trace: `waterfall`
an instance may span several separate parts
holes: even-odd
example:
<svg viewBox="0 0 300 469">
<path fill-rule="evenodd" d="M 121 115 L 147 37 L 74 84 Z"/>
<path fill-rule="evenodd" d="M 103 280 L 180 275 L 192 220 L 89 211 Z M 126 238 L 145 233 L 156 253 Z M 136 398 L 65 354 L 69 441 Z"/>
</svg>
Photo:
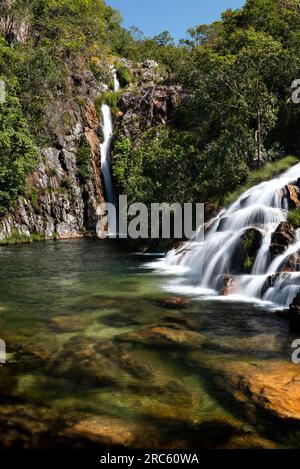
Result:
<svg viewBox="0 0 300 469">
<path fill-rule="evenodd" d="M 109 105 L 104 103 L 101 108 L 102 118 L 102 122 L 103 142 L 100 146 L 101 154 L 101 166 L 105 189 L 106 201 L 111 204 L 116 205 L 116 199 L 112 176 L 111 169 L 111 146 L 113 134 L 113 124 L 111 112 Z M 116 70 L 113 70 L 114 92 L 119 91 L 120 87 L 120 83 L 119 83 Z M 115 225 L 115 221 L 111 219 L 110 228 L 110 232 L 113 237 L 117 233 L 117 228 Z"/>
<path fill-rule="evenodd" d="M 182 246 L 169 252 L 159 266 L 172 272 L 185 272 L 184 277 L 172 281 L 168 288 L 170 290 L 201 294 L 223 295 L 224 279 L 232 277 L 235 283 L 235 291 L 227 296 L 228 299 L 241 298 L 246 300 L 255 299 L 263 300 L 277 306 L 288 307 L 300 288 L 300 272 L 291 272 L 284 268 L 291 255 L 300 252 L 300 229 L 296 233 L 296 240 L 281 254 L 272 259 L 270 252 L 271 237 L 280 223 L 287 220 L 288 212 L 288 199 L 282 195 L 285 185 L 294 184 L 300 176 L 300 162 L 279 177 L 251 188 L 244 193 L 227 209 L 221 212 L 212 222 L 203 242 L 189 241 Z M 261 239 L 250 274 L 245 274 L 237 267 L 241 250 L 241 240 L 249 231 L 254 229 Z"/>
</svg>

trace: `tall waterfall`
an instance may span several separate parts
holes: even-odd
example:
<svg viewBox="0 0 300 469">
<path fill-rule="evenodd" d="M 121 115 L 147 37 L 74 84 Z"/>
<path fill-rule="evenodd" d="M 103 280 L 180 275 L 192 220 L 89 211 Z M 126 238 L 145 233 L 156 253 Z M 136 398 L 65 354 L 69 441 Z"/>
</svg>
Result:
<svg viewBox="0 0 300 469">
<path fill-rule="evenodd" d="M 287 307 L 300 289 L 300 272 L 291 272 L 283 267 L 288 261 L 291 255 L 300 251 L 300 229 L 296 233 L 296 239 L 283 253 L 272 258 L 270 252 L 271 236 L 280 223 L 287 220 L 288 210 L 288 199 L 283 197 L 282 189 L 287 185 L 295 183 L 300 176 L 300 164 L 297 164 L 281 176 L 268 182 L 264 182 L 248 190 L 234 203 L 230 207 L 219 214 L 212 222 L 203 242 L 191 241 L 176 249 L 169 252 L 161 265 L 174 272 L 185 272 L 184 277 L 172 283 L 171 289 L 185 291 L 196 294 L 223 295 L 224 278 L 232 275 L 235 287 L 234 291 L 228 298 L 248 299 L 253 298 L 264 300 L 283 307 Z M 254 228 L 260 235 L 260 242 L 251 273 L 247 274 L 240 274 L 236 266 L 240 250 L 242 236 Z"/>
<path fill-rule="evenodd" d="M 101 109 L 102 117 L 103 125 L 102 123 L 103 138 L 103 142 L 100 146 L 101 152 L 101 166 L 105 188 L 106 202 L 116 205 L 116 199 L 111 170 L 111 146 L 113 134 L 113 124 L 111 112 L 110 107 L 104 103 Z M 113 70 L 114 90 L 116 93 L 120 88 L 120 84 L 118 80 L 116 70 Z M 114 221 L 110 225 L 111 229 L 110 230 L 112 235 L 116 233 L 116 226 L 114 226 Z"/>
</svg>

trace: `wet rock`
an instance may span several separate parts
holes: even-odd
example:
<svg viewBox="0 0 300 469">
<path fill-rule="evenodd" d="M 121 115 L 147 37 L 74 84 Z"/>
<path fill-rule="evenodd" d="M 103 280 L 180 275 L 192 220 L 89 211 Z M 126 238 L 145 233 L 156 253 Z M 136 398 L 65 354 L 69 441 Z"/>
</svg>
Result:
<svg viewBox="0 0 300 469">
<path fill-rule="evenodd" d="M 116 383 L 119 375 L 119 370 L 117 364 L 113 363 L 110 359 L 97 352 L 94 347 L 95 345 L 95 339 L 74 337 L 66 343 L 62 349 L 47 366 L 47 370 L 51 375 L 61 377 L 67 377 L 71 379 L 78 380 L 79 377 L 89 383 L 101 386 L 108 386 Z"/>
<path fill-rule="evenodd" d="M 226 296 L 236 293 L 237 293 L 238 289 L 238 286 L 235 277 L 229 276 L 228 278 L 228 276 L 224 278 L 224 288 L 222 292 L 223 295 Z"/>
<path fill-rule="evenodd" d="M 86 328 L 87 327 L 89 323 L 89 319 L 87 318 L 82 317 L 73 315 L 66 315 L 62 316 L 58 316 L 54 317 L 49 321 L 51 328 L 59 332 L 79 332 Z"/>
<path fill-rule="evenodd" d="M 167 327 L 162 326 L 150 327 L 145 329 L 141 329 L 125 334 L 118 336 L 115 340 L 126 342 L 137 343 L 151 347 L 162 346 L 168 347 L 169 346 L 174 346 L 192 349 L 201 347 L 204 341 L 204 337 L 197 332 L 184 329 L 179 326 L 174 324 L 173 328 L 169 326 Z"/>
<path fill-rule="evenodd" d="M 287 261 L 281 268 L 284 272 L 299 272 L 300 270 L 300 256 L 299 252 L 295 252 L 290 256 L 289 257 Z"/>
<path fill-rule="evenodd" d="M 163 298 L 157 301 L 158 306 L 167 308 L 176 309 L 185 309 L 190 304 L 189 300 L 183 297 L 171 297 L 167 298 Z"/>
<path fill-rule="evenodd" d="M 218 209 L 216 205 L 211 202 L 206 202 L 204 205 L 204 218 L 205 222 L 208 222 L 213 218 L 217 216 L 219 210 Z"/>
<path fill-rule="evenodd" d="M 29 404 L 8 405 L 2 404 L 0 408 L 0 428 L 1 438 L 0 447 L 5 448 L 19 447 L 24 448 L 32 448 L 39 445 L 39 440 L 47 434 L 53 420 L 53 416 L 50 410 L 45 408 L 38 408 Z"/>
<path fill-rule="evenodd" d="M 218 385 L 230 392 L 233 398 L 242 405 L 243 410 L 247 413 L 249 418 L 254 419 L 258 412 L 263 411 L 273 417 L 282 420 L 292 422 L 296 421 L 300 423 L 300 371 L 299 366 L 288 362 L 278 360 L 258 361 L 249 363 L 224 359 L 216 363 L 212 363 Z"/>
<path fill-rule="evenodd" d="M 74 443 L 81 442 L 83 447 L 91 445 L 103 446 L 131 447 L 149 448 L 154 447 L 158 447 L 158 436 L 159 432 L 153 427 L 145 422 L 138 422 L 106 415 L 94 415 L 83 414 L 75 416 L 68 424 L 67 428 L 60 432 L 60 437 L 69 440 L 68 447 Z"/>
<path fill-rule="evenodd" d="M 298 186 L 290 184 L 290 185 L 285 186 L 284 191 L 284 197 L 288 200 L 289 208 L 292 209 L 296 208 L 300 208 L 300 190 Z"/>
<path fill-rule="evenodd" d="M 221 445 L 221 449 L 277 449 L 278 447 L 276 444 L 269 440 L 258 436 L 249 434 L 250 435 L 245 435 L 241 435 L 231 438 L 229 442 L 222 446 Z"/>
<path fill-rule="evenodd" d="M 90 415 L 77 422 L 63 433 L 62 436 L 71 438 L 72 439 L 85 439 L 91 442 L 103 445 L 114 446 L 112 445 L 118 446 L 131 447 L 136 440 L 138 433 L 141 429 L 134 424 L 117 418 L 104 416 L 96 416 Z"/>
<path fill-rule="evenodd" d="M 111 314 L 113 315 L 109 315 L 99 318 L 99 320 L 98 321 L 105 326 L 118 328 L 134 326 L 139 325 L 139 322 L 133 317 L 129 315 Z"/>
<path fill-rule="evenodd" d="M 286 222 L 282 222 L 276 229 L 271 238 L 270 253 L 272 257 L 274 257 L 281 254 L 287 249 L 289 245 L 295 242 L 296 237 L 294 228 L 291 224 Z"/>
</svg>

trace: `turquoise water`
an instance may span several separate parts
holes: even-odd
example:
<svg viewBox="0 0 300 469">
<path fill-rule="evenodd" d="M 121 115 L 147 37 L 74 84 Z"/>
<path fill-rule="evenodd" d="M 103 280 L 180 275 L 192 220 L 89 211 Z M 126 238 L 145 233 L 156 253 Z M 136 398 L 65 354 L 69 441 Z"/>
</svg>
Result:
<svg viewBox="0 0 300 469">
<path fill-rule="evenodd" d="M 0 338 L 7 342 L 8 362 L 0 368 L 0 431 L 2 446 L 41 447 L 47 446 L 86 447 L 96 444 L 169 448 L 210 447 L 267 447 L 298 446 L 298 426 L 288 424 L 255 406 L 247 396 L 241 397 L 236 372 L 249 365 L 263 366 L 267 363 L 290 364 L 291 344 L 295 337 L 290 331 L 287 323 L 262 307 L 246 304 L 190 299 L 186 305 L 171 307 L 162 300 L 170 295 L 163 288 L 170 278 L 145 267 L 146 258 L 132 255 L 122 242 L 84 239 L 56 242 L 47 242 L 18 246 L 0 247 Z M 234 370 L 231 380 L 230 368 Z"/>
</svg>

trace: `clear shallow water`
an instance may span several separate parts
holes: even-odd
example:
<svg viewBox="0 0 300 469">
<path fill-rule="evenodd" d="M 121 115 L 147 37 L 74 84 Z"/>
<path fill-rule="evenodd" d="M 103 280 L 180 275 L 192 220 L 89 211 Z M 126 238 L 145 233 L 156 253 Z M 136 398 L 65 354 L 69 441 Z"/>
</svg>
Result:
<svg viewBox="0 0 300 469">
<path fill-rule="evenodd" d="M 0 368 L 0 430 L 2 445 L 35 447 L 58 445 L 71 446 L 78 445 L 89 446 L 95 443 L 150 447 L 263 447 L 298 446 L 298 426 L 292 428 L 237 398 L 239 390 L 238 379 L 229 379 L 231 363 L 241 368 L 246 364 L 290 363 L 292 335 L 287 324 L 262 305 L 242 303 L 237 300 L 229 302 L 191 298 L 185 308 L 168 306 L 160 301 L 173 293 L 163 290 L 172 280 L 167 274 L 159 274 L 146 266 L 147 257 L 131 255 L 121 242 L 84 239 L 0 248 L 0 338 L 7 341 L 8 363 Z"/>
</svg>

